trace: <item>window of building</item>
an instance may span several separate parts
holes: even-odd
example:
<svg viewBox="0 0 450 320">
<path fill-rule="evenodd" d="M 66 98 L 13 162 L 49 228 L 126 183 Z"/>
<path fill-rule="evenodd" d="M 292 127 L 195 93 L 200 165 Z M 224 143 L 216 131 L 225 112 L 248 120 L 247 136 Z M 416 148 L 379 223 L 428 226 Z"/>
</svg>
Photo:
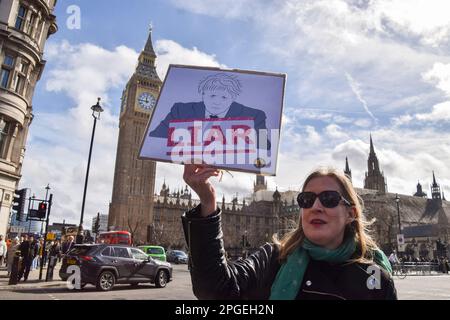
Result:
<svg viewBox="0 0 450 320">
<path fill-rule="evenodd" d="M 2 118 L 0 118 L 0 158 L 4 159 L 5 158 L 6 158 L 9 142 L 11 123 Z"/>
<path fill-rule="evenodd" d="M 16 69 L 17 71 L 14 77 L 13 87 L 15 92 L 16 92 L 21 95 L 23 95 L 26 82 L 27 74 L 29 68 L 29 64 L 27 60 L 26 60 L 22 58 L 18 60 L 18 66 Z"/>
<path fill-rule="evenodd" d="M 35 28 L 36 19 L 36 15 L 31 13 L 29 21 L 27 21 L 28 23 L 28 28 L 27 33 L 32 37 L 34 36 Z"/>
<path fill-rule="evenodd" d="M 37 42 L 39 42 L 40 38 L 42 32 L 43 24 L 41 19 L 38 19 L 38 21 L 36 29 L 36 33 L 35 37 L 34 37 Z"/>
<path fill-rule="evenodd" d="M 22 59 L 20 66 L 20 71 L 25 74 L 26 74 L 28 70 L 29 64 L 27 63 Z"/>
<path fill-rule="evenodd" d="M 25 22 L 26 15 L 27 13 L 27 9 L 25 6 L 21 5 L 19 8 L 18 14 L 16 19 L 15 28 L 18 30 L 23 30 Z"/>
<path fill-rule="evenodd" d="M 24 82 L 25 82 L 23 77 L 19 75 L 17 75 L 15 82 L 14 91 L 22 95 L 23 87 Z"/>
<path fill-rule="evenodd" d="M 13 67 L 14 63 L 14 57 L 10 55 L 5 55 L 4 61 L 3 64 L 10 67 Z"/>
<path fill-rule="evenodd" d="M 9 80 L 10 74 L 10 70 L 2 68 L 1 73 L 0 79 L 1 83 L 1 87 L 7 88 Z"/>
<path fill-rule="evenodd" d="M 8 88 L 9 83 L 12 72 L 12 70 L 14 66 L 14 57 L 10 55 L 6 54 L 2 65 L 0 76 L 0 83 L 1 87 L 6 88 Z"/>
</svg>

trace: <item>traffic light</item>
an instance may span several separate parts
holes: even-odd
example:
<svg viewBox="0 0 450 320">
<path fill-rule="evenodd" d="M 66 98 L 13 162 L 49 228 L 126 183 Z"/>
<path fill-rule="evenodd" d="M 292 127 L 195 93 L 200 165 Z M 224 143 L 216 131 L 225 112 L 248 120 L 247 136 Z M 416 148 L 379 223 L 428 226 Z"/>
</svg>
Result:
<svg viewBox="0 0 450 320">
<path fill-rule="evenodd" d="M 40 202 L 38 206 L 38 210 L 37 215 L 38 218 L 43 219 L 46 217 L 47 205 L 47 203 L 45 202 Z"/>
<path fill-rule="evenodd" d="M 13 198 L 12 205 L 13 203 L 12 209 L 16 214 L 16 220 L 21 221 L 23 221 L 23 216 L 25 207 L 26 195 L 27 189 L 25 188 L 20 190 L 16 190 L 13 196 Z"/>
</svg>

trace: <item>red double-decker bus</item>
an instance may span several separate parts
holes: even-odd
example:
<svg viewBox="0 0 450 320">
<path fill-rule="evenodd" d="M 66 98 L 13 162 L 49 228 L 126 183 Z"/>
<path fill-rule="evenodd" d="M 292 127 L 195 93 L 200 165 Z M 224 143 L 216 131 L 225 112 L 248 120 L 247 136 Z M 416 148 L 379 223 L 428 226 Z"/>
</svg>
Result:
<svg viewBox="0 0 450 320">
<path fill-rule="evenodd" d="M 97 243 L 118 244 L 124 244 L 131 245 L 132 243 L 131 233 L 127 231 L 110 231 L 108 232 L 104 232 L 100 233 L 96 240 Z"/>
</svg>

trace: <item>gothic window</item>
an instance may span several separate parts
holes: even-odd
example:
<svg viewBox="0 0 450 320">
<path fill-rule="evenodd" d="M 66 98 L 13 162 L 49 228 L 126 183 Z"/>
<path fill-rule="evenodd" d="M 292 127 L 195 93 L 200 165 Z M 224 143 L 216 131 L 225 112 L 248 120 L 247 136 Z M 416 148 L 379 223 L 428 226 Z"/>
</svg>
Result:
<svg viewBox="0 0 450 320">
<path fill-rule="evenodd" d="M 14 66 L 14 57 L 11 55 L 6 54 L 2 65 L 0 77 L 0 83 L 1 87 L 6 88 L 8 88 L 9 83 Z"/>
<path fill-rule="evenodd" d="M 0 158 L 5 159 L 7 155 L 7 153 L 10 137 L 11 126 L 11 122 L 9 122 L 2 118 L 0 118 Z"/>
</svg>

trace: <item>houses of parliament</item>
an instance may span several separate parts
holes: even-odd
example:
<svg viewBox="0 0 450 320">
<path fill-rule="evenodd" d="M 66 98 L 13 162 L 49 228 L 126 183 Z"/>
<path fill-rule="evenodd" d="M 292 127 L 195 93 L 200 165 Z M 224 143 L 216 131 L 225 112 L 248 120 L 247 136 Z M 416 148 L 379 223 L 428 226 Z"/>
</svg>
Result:
<svg viewBox="0 0 450 320">
<path fill-rule="evenodd" d="M 139 57 L 136 69 L 123 91 L 119 125 L 119 133 L 112 198 L 110 205 L 108 225 L 110 230 L 127 230 L 132 232 L 134 244 L 148 243 L 161 245 L 167 248 L 186 248 L 181 222 L 181 214 L 199 204 L 187 186 L 177 191 L 164 183 L 157 194 L 155 190 L 156 162 L 139 160 L 138 155 L 141 139 L 162 85 L 155 68 L 156 55 L 153 48 L 150 30 L 146 44 Z M 411 196 L 389 193 L 385 177 L 378 160 L 373 142 L 370 135 L 370 147 L 363 189 L 355 188 L 364 203 L 364 210 L 367 220 L 373 220 L 372 231 L 377 242 L 386 253 L 397 247 L 397 234 L 401 232 L 405 237 L 406 243 L 401 251 L 417 256 L 426 256 L 431 258 L 437 255 L 436 240 L 448 244 L 450 233 L 450 202 L 446 201 L 433 171 L 430 200 L 418 182 L 415 194 Z M 238 256 L 244 251 L 259 247 L 276 233 L 281 236 L 294 227 L 298 222 L 300 210 L 296 202 L 298 190 L 282 192 L 275 190 L 268 190 L 264 176 L 256 175 L 252 195 L 240 200 L 235 198 L 228 201 L 223 197 L 217 206 L 221 209 L 225 248 L 230 256 Z M 352 175 L 348 160 L 345 159 L 345 174 L 351 179 Z"/>
</svg>

